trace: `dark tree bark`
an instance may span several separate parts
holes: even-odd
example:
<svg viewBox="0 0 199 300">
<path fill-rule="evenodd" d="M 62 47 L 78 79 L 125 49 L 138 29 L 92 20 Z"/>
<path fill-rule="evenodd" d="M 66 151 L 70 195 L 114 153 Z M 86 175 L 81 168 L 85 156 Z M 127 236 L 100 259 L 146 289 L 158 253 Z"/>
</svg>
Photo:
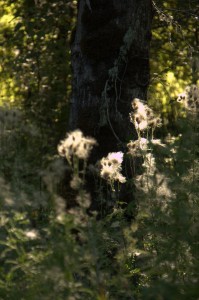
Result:
<svg viewBox="0 0 199 300">
<path fill-rule="evenodd" d="M 71 51 L 72 51 L 73 86 L 71 106 L 70 125 L 71 129 L 80 128 L 86 135 L 95 136 L 99 143 L 98 151 L 98 156 L 104 155 L 111 151 L 116 151 L 120 144 L 127 142 L 130 134 L 132 135 L 132 129 L 129 119 L 129 113 L 131 109 L 131 100 L 136 97 L 146 100 L 149 80 L 149 47 L 151 35 L 152 7 L 151 0 L 79 0 L 78 7 L 78 16 L 76 30 L 74 31 Z"/>
</svg>

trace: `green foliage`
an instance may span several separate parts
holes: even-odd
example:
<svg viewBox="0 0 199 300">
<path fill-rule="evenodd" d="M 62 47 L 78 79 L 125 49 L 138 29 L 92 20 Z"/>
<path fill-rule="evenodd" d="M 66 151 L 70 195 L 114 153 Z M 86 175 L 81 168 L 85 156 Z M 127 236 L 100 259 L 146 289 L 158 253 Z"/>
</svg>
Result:
<svg viewBox="0 0 199 300">
<path fill-rule="evenodd" d="M 161 109 L 165 118 L 165 122 L 167 122 L 168 115 L 172 116 L 172 120 L 174 120 L 176 116 L 170 104 L 170 100 L 176 99 L 178 94 L 182 92 L 187 85 L 193 84 L 197 83 L 199 74 L 198 63 L 198 39 L 197 35 L 198 11 L 198 4 L 196 0 L 186 1 L 178 1 L 172 0 L 162 1 L 156 0 L 158 1 L 153 1 L 155 14 L 153 24 L 152 32 L 151 55 L 151 83 L 149 89 L 149 98 L 152 105 L 160 110 Z"/>
<path fill-rule="evenodd" d="M 0 299 L 138 299 L 197 299 L 198 293 L 199 252 L 197 239 L 199 210 L 198 193 L 198 116 L 196 111 L 188 109 L 185 116 L 179 119 L 179 133 L 175 136 L 169 136 L 163 141 L 155 140 L 148 135 L 147 147 L 142 147 L 138 155 L 143 157 L 142 173 L 135 178 L 137 213 L 130 222 L 126 217 L 126 208 L 118 197 L 118 190 L 112 188 L 115 200 L 105 215 L 89 209 L 91 199 L 85 187 L 85 177 L 87 170 L 87 154 L 80 153 L 81 143 L 96 144 L 93 139 L 85 138 L 77 131 L 71 134 L 59 145 L 58 150 L 61 156 L 67 157 L 72 172 L 71 183 L 71 197 L 74 197 L 76 204 L 72 207 L 68 207 L 68 201 L 57 194 L 57 184 L 62 177 L 65 169 L 61 162 L 55 157 L 47 169 L 40 173 L 42 182 L 46 187 L 36 193 L 37 181 L 30 182 L 20 177 L 20 173 L 27 171 L 27 163 L 31 170 L 36 163 L 31 161 L 33 153 L 28 151 L 25 156 L 23 150 L 26 145 L 18 149 L 18 155 L 12 155 L 1 148 L 1 156 L 3 155 L 9 172 L 2 168 L 1 173 L 1 181 L 0 202 L 1 206 L 0 231 L 1 268 L 0 277 Z M 4 117 L 4 130 L 1 136 L 2 145 L 10 139 L 10 152 L 12 153 L 12 146 L 27 139 L 31 131 L 29 126 L 25 135 L 20 127 L 21 137 L 18 133 L 18 127 L 13 128 L 11 120 L 6 123 Z M 122 161 L 122 153 L 111 153 L 103 162 L 110 160 L 107 167 Z M 145 141 L 145 128 L 139 127 L 140 141 Z M 32 170 L 36 173 L 30 177 L 33 179 L 38 177 L 37 170 Z M 82 150 L 90 152 L 91 148 L 82 146 Z M 136 156 L 136 149 L 131 148 L 131 155 Z M 35 149 L 33 137 L 31 135 L 31 146 Z M 11 126 L 14 134 L 8 134 Z M 85 158 L 85 163 L 81 164 L 81 158 Z M 14 160 L 20 161 L 20 167 Z M 118 165 L 118 173 L 122 168 Z M 133 105 L 139 105 L 136 100 Z M 134 114 L 139 114 L 139 108 Z M 110 167 L 106 172 L 112 172 Z M 104 171 L 102 177 L 106 179 Z M 36 139 L 36 145 L 40 142 Z"/>
<path fill-rule="evenodd" d="M 23 1 L 18 0 L 14 2 L 10 1 L 4 6 L 5 11 L 0 20 L 2 25 L 0 33 L 1 43 L 1 82 L 1 103 L 10 102 L 24 109 L 27 117 L 37 123 L 44 135 L 52 136 L 51 138 L 52 142 L 55 146 L 62 135 L 67 123 L 69 97 L 71 88 L 70 83 L 70 41 L 71 31 L 73 27 L 75 12 L 75 4 L 71 1 L 50 1 L 46 2 Z M 56 139 L 53 132 L 57 132 Z M 57 140 L 53 141 L 53 137 Z"/>
<path fill-rule="evenodd" d="M 68 108 L 68 101 L 70 94 L 70 38 L 75 19 L 76 1 L 48 1 L 0 1 L 2 9 L 0 15 L 0 101 L 1 105 L 0 110 L 0 300 L 70 299 L 123 300 L 185 299 L 197 300 L 199 292 L 198 275 L 199 271 L 198 226 L 199 212 L 198 193 L 199 155 L 198 134 L 198 106 L 192 107 L 194 100 L 189 91 L 185 96 L 185 108 L 181 103 L 184 96 L 173 102 L 186 85 L 197 81 L 197 52 L 192 31 L 195 26 L 196 9 L 192 0 L 188 2 L 172 0 L 155 3 L 156 13 L 154 24 L 151 56 L 152 78 L 149 94 L 151 103 L 161 113 L 175 114 L 175 129 L 172 118 L 165 118 L 172 121 L 165 131 L 173 129 L 160 140 L 154 140 L 154 122 L 159 118 L 154 116 L 151 109 L 146 108 L 147 122 L 143 111 L 134 119 L 135 110 L 130 116 L 139 136 L 139 141 L 132 141 L 128 144 L 133 170 L 136 150 L 133 145 L 141 146 L 140 141 L 146 141 L 148 147 L 139 149 L 138 154 L 141 166 L 138 176 L 126 179 L 128 184 L 134 189 L 134 199 L 129 203 L 119 197 L 120 188 L 125 179 L 122 173 L 122 152 L 113 153 L 103 160 L 105 168 L 103 172 L 95 166 L 88 164 L 87 155 L 76 156 L 80 148 L 69 143 L 68 163 L 57 156 L 57 144 L 64 135 L 67 122 Z M 113 82 L 117 79 L 118 67 L 125 56 L 131 41 L 131 31 L 125 37 L 121 45 L 118 60 L 108 74 Z M 94 178 L 98 195 L 99 211 L 94 210 L 86 181 L 89 172 Z M 110 17 L 107 13 L 94 15 L 88 13 L 94 28 Z M 82 149 L 89 152 L 95 143 L 92 138 L 86 138 Z M 112 164 L 116 164 L 115 171 L 107 176 L 106 171 L 110 172 Z M 63 156 L 62 148 L 64 143 L 58 146 L 59 153 Z M 180 55 L 175 53 L 181 49 Z M 168 76 L 164 82 L 164 74 Z M 159 136 L 163 133 L 158 129 Z"/>
</svg>

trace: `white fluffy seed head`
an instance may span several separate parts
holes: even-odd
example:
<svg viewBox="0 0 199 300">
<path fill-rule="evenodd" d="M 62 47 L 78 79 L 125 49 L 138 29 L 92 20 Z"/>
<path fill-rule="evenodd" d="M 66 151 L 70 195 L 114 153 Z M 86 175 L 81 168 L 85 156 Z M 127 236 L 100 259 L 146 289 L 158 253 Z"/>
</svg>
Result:
<svg viewBox="0 0 199 300">
<path fill-rule="evenodd" d="M 97 144 L 95 139 L 88 137 L 84 137 L 82 132 L 78 129 L 70 133 L 68 133 L 66 139 L 62 140 L 58 146 L 58 152 L 60 156 L 65 157 L 69 160 L 70 160 L 71 156 L 75 156 L 81 159 L 85 159 L 86 160 L 89 156 L 93 146 Z"/>
<path fill-rule="evenodd" d="M 113 153 L 109 153 L 108 156 L 101 159 L 100 164 L 101 168 L 100 175 L 103 179 L 107 180 L 108 183 L 113 183 L 114 181 L 118 181 L 122 183 L 123 183 L 127 180 L 126 179 L 120 172 L 122 167 L 121 166 L 123 159 L 123 153 L 121 152 L 111 152 Z"/>
</svg>

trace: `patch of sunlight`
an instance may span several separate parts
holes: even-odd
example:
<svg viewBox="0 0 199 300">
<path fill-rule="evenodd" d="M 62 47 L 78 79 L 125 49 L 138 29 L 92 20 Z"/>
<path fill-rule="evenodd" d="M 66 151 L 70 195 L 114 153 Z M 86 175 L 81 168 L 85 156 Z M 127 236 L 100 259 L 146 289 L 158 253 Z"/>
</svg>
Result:
<svg viewBox="0 0 199 300">
<path fill-rule="evenodd" d="M 151 89 L 152 91 L 149 95 L 149 102 L 156 107 L 156 106 L 161 105 L 162 112 L 166 112 L 169 108 L 169 103 L 171 99 L 176 99 L 178 95 L 178 94 L 182 93 L 187 85 L 191 84 L 191 78 L 186 78 L 186 79 L 182 76 L 184 75 L 183 71 L 184 71 L 181 67 L 177 67 L 176 69 L 176 73 L 172 71 L 168 71 L 164 76 L 162 80 L 160 79 L 154 83 Z"/>
<path fill-rule="evenodd" d="M 2 82 L 0 82 L 0 106 L 4 104 L 6 102 L 14 102 L 15 98 L 13 91 L 14 91 L 14 81 L 11 79 L 7 79 L 6 81 Z"/>
<path fill-rule="evenodd" d="M 13 15 L 9 14 L 7 14 L 3 15 L 0 19 L 0 24 L 2 25 L 11 24 L 12 18 L 13 20 Z"/>
<path fill-rule="evenodd" d="M 168 83 L 172 83 L 174 81 L 175 77 L 173 72 L 169 71 L 169 73 L 168 71 L 166 77 L 167 75 L 167 81 Z"/>
<path fill-rule="evenodd" d="M 11 9 L 9 12 L 7 12 L 0 17 L 0 25 L 1 27 L 13 29 L 17 22 L 17 21 L 13 14 L 12 13 Z"/>
<path fill-rule="evenodd" d="M 18 21 L 18 19 L 14 17 L 14 12 L 16 5 L 15 3 L 11 4 L 5 4 L 5 1 L 0 1 L 0 5 L 2 8 L 0 15 L 0 40 L 2 40 L 2 45 L 1 49 L 0 54 L 3 58 L 0 68 L 0 106 L 4 104 L 5 103 L 10 103 L 15 101 L 15 90 L 16 88 L 14 80 L 10 72 L 6 67 L 7 62 L 15 56 L 15 52 L 16 50 L 15 48 L 10 46 L 5 39 L 4 35 L 4 31 L 6 32 L 8 31 L 12 36 L 12 33 Z"/>
<path fill-rule="evenodd" d="M 169 93 L 172 98 L 177 96 L 180 92 L 181 94 L 185 88 L 190 82 L 187 81 L 189 80 L 184 80 L 175 76 L 174 72 L 169 71 L 168 73 L 167 71 L 166 79 Z M 182 70 L 177 70 L 178 72 L 178 76 L 181 75 L 180 77 L 184 77 L 183 76 Z"/>
</svg>

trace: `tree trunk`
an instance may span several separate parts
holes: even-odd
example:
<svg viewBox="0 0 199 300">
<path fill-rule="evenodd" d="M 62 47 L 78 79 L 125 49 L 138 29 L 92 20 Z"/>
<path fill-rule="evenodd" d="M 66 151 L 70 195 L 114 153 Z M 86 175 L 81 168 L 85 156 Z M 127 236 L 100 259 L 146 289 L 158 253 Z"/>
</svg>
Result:
<svg viewBox="0 0 199 300">
<path fill-rule="evenodd" d="M 99 143 L 98 151 L 98 156 L 106 155 L 110 151 L 115 151 L 120 148 L 120 144 L 125 144 L 133 133 L 129 118 L 129 113 L 131 109 L 131 100 L 136 97 L 146 100 L 149 81 L 149 47 L 151 35 L 152 7 L 150 0 L 79 0 L 77 25 L 73 35 L 72 48 L 72 59 L 73 79 L 70 122 L 70 129 L 79 128 L 87 135 L 96 137 Z"/>
</svg>

